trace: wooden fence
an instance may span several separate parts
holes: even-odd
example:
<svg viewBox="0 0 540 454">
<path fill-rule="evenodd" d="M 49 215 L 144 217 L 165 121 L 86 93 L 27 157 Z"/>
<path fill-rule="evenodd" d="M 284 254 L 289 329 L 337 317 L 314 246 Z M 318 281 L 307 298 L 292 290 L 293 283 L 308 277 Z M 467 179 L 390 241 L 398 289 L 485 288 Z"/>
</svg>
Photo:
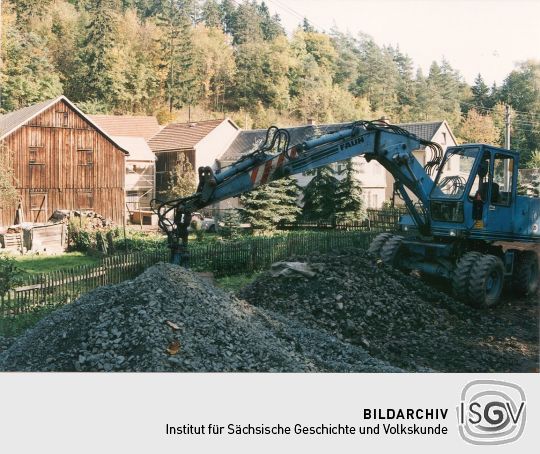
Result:
<svg viewBox="0 0 540 454">
<path fill-rule="evenodd" d="M 381 231 L 396 230 L 401 216 L 407 213 L 406 208 L 396 208 L 392 209 L 368 209 L 366 219 L 361 221 L 338 222 L 334 220 L 316 221 L 299 221 L 291 223 L 282 222 L 278 224 L 278 230 L 295 231 L 301 230 L 316 231 L 338 230 L 349 231 L 361 231 L 366 232 Z"/>
<path fill-rule="evenodd" d="M 291 256 L 305 254 L 317 251 L 326 252 L 339 249 L 356 248 L 367 248 L 376 233 L 356 232 L 314 232 L 294 233 L 277 237 L 258 237 L 229 242 L 200 244 L 191 243 L 190 250 L 189 267 L 196 271 L 211 271 L 217 276 L 233 275 L 266 269 L 273 263 Z M 107 257 L 98 265 L 77 267 L 28 277 L 25 283 L 0 298 L 0 320 L 41 309 L 69 303 L 81 295 L 99 286 L 118 283 L 135 277 L 154 264 L 168 260 L 169 252 L 166 248 L 153 251 L 118 255 Z"/>
</svg>

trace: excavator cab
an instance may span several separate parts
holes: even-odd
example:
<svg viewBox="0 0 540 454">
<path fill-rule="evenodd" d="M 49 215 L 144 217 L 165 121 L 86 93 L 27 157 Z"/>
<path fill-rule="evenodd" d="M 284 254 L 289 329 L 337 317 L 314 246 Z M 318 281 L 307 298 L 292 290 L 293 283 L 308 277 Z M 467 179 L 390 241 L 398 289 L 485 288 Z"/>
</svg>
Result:
<svg viewBox="0 0 540 454">
<path fill-rule="evenodd" d="M 481 144 L 471 144 L 464 146 L 452 147 L 447 150 L 435 180 L 431 196 L 431 215 L 434 231 L 441 234 L 446 230 L 454 236 L 466 232 L 475 237 L 486 239 L 494 235 L 513 240 L 513 236 L 522 233 L 529 220 L 529 199 L 517 196 L 517 171 L 519 163 L 519 155 L 512 151 Z"/>
</svg>

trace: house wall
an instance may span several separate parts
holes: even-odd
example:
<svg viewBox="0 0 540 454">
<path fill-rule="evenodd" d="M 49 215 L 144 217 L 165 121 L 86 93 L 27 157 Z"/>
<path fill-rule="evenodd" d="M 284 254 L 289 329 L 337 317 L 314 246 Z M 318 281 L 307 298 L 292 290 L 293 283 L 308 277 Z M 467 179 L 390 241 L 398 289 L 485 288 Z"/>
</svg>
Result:
<svg viewBox="0 0 540 454">
<path fill-rule="evenodd" d="M 185 154 L 188 160 L 197 172 L 195 165 L 195 149 L 187 149 L 185 150 L 175 150 L 159 152 L 156 152 L 156 182 L 155 186 L 156 194 L 167 190 L 170 173 L 173 170 L 177 163 L 181 153 Z"/>
<path fill-rule="evenodd" d="M 60 101 L 28 122 L 4 139 L 3 143 L 11 153 L 17 188 L 21 195 L 23 213 L 25 222 L 45 222 L 55 210 L 91 209 L 117 222 L 122 222 L 124 204 L 125 154 L 68 105 L 65 101 Z M 6 226 L 15 222 L 16 208 L 4 208 L 0 212 L 0 225 Z"/>
<path fill-rule="evenodd" d="M 195 146 L 195 168 L 203 166 L 209 166 L 216 170 L 216 160 L 222 156 L 235 139 L 239 132 L 239 129 L 234 126 L 230 121 L 224 120 L 221 124 L 214 129 Z"/>
<path fill-rule="evenodd" d="M 441 145 L 444 153 L 448 147 L 457 145 L 446 123 L 443 123 L 431 140 Z M 450 159 L 450 162 L 443 171 L 443 175 L 459 175 L 459 156 L 455 156 Z M 419 162 L 423 166 L 432 159 L 433 153 L 431 149 L 426 149 L 413 152 L 413 154 Z M 392 200 L 394 179 L 389 172 L 385 171 L 386 179 L 385 200 Z M 418 200 L 412 193 L 410 195 L 413 200 Z M 404 203 L 396 197 L 396 203 Z M 433 172 L 432 178 L 435 178 L 435 172 Z"/>
</svg>

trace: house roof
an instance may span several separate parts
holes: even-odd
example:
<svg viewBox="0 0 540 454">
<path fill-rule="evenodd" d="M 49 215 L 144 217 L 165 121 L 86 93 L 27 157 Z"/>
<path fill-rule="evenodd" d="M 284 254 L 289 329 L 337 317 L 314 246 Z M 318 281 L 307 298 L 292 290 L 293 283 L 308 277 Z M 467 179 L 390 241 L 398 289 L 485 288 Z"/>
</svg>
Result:
<svg viewBox="0 0 540 454">
<path fill-rule="evenodd" d="M 59 102 L 62 101 L 66 103 L 94 127 L 104 136 L 125 154 L 129 155 L 129 152 L 119 144 L 105 131 L 90 118 L 74 105 L 69 99 L 62 95 L 58 97 L 41 102 L 15 111 L 0 115 L 0 141 L 37 116 L 50 107 Z"/>
<path fill-rule="evenodd" d="M 432 140 L 436 133 L 443 124 L 443 121 L 436 121 L 438 122 L 415 123 L 409 123 L 397 124 L 402 128 L 424 140 Z"/>
<path fill-rule="evenodd" d="M 173 123 L 168 125 L 153 137 L 149 141 L 150 148 L 155 152 L 160 151 L 169 151 L 183 149 L 192 149 L 203 139 L 223 122 L 229 122 L 233 127 L 238 128 L 230 119 L 219 119 L 217 120 L 210 120 L 193 123 Z"/>
<path fill-rule="evenodd" d="M 116 115 L 88 115 L 92 120 L 108 133 L 114 136 L 142 137 L 147 141 L 158 133 L 162 129 L 155 116 L 138 116 Z"/>
<path fill-rule="evenodd" d="M 126 159 L 129 161 L 154 161 L 157 159 L 155 154 L 153 153 L 145 139 L 142 137 L 118 136 L 111 136 L 114 140 L 129 152 L 129 157 Z"/>
<path fill-rule="evenodd" d="M 264 141 L 267 129 L 257 129 L 241 131 L 223 155 L 221 156 L 220 161 L 229 162 L 235 161 L 242 155 L 251 151 Z M 308 125 L 286 128 L 290 134 L 290 146 L 295 145 L 304 141 L 317 135 L 325 134 L 337 131 L 351 123 L 336 123 L 334 124 Z M 445 122 L 439 121 L 440 122 L 418 123 L 410 123 L 399 124 L 397 125 L 425 140 L 431 140 L 439 129 Z"/>
</svg>

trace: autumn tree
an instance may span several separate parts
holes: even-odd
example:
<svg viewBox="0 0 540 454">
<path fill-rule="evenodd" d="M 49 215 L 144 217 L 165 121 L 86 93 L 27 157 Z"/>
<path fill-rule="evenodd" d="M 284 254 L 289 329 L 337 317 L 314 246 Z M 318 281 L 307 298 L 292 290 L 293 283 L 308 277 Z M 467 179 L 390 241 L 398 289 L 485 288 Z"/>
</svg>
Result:
<svg viewBox="0 0 540 454">
<path fill-rule="evenodd" d="M 491 116 L 489 115 L 483 115 L 473 108 L 468 112 L 466 117 L 458 130 L 458 135 L 461 140 L 466 143 L 485 143 L 494 145 L 498 145 L 500 134 L 500 132 L 495 125 Z"/>
<path fill-rule="evenodd" d="M 184 153 L 179 153 L 178 156 L 177 162 L 174 168 L 170 173 L 166 192 L 164 195 L 166 199 L 174 199 L 188 196 L 194 193 L 196 189 L 196 175 L 192 165 L 189 161 Z"/>
<path fill-rule="evenodd" d="M 15 180 L 13 168 L 11 162 L 11 154 L 5 145 L 0 143 L 0 206 L 5 208 L 12 207 L 16 204 L 19 199 L 19 193 L 15 186 Z"/>
</svg>

